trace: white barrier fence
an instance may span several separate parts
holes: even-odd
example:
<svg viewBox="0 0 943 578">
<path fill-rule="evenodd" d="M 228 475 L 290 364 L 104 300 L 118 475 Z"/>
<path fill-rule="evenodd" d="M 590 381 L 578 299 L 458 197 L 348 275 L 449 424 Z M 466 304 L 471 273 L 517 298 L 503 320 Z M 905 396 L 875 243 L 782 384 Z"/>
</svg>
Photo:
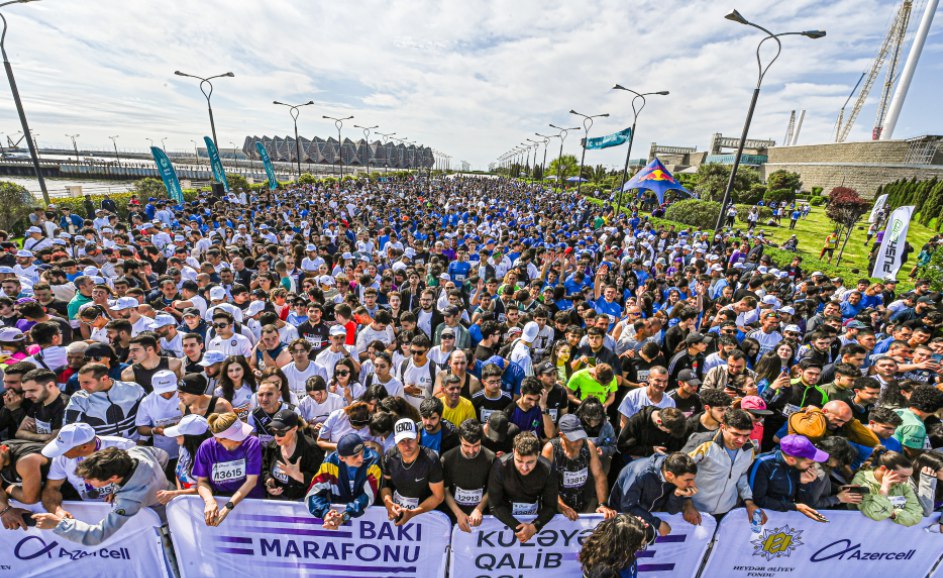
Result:
<svg viewBox="0 0 943 578">
<path fill-rule="evenodd" d="M 469 534 L 452 527 L 444 513 L 425 513 L 399 528 L 387 520 L 385 508 L 374 507 L 336 531 L 324 530 L 300 502 L 246 500 L 218 527 L 207 527 L 203 520 L 203 501 L 197 496 L 175 498 L 166 509 L 174 551 L 181 578 L 215 576 L 256 578 L 264 573 L 284 576 L 434 578 L 454 578 L 568 578 L 581 575 L 578 558 L 581 542 L 603 518 L 592 514 L 572 522 L 559 515 L 524 546 L 517 541 L 510 530 L 490 515 Z M 701 526 L 691 526 L 680 515 L 663 516 L 673 531 L 638 554 L 639 572 L 643 578 L 781 577 L 807 575 L 835 578 L 943 578 L 943 568 L 935 568 L 943 555 L 943 538 L 933 517 L 912 528 L 901 527 L 889 521 L 875 522 L 854 511 L 826 511 L 829 523 L 817 523 L 796 512 L 767 512 L 769 520 L 760 534 L 752 534 L 745 512 L 738 508 L 717 524 L 706 514 Z M 0 578 L 76 578 L 122 578 L 130 576 L 169 578 L 170 574 L 162 545 L 157 514 L 147 508 L 132 518 L 117 534 L 99 546 L 87 547 L 61 539 L 50 531 L 0 531 Z M 102 519 L 110 509 L 109 504 L 70 502 L 64 505 L 78 519 L 94 523 Z"/>
<path fill-rule="evenodd" d="M 45 578 L 126 578 L 130 576 L 165 578 L 170 577 L 160 534 L 161 520 L 154 511 L 145 508 L 127 522 L 118 533 L 96 546 L 84 546 L 61 538 L 52 532 L 30 528 L 26 531 L 12 531 L 0 529 L 0 577 L 25 578 L 41 576 Z M 95 524 L 103 519 L 112 508 L 109 504 L 86 502 L 66 502 L 62 506 L 79 520 Z M 41 505 L 26 506 L 15 504 L 35 512 L 45 512 Z"/>
</svg>

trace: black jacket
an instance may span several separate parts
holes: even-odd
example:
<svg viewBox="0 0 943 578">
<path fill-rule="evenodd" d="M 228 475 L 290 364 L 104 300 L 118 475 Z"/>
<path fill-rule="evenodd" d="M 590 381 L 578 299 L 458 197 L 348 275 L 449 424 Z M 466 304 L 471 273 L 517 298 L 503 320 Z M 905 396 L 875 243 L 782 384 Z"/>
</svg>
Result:
<svg viewBox="0 0 943 578">
<path fill-rule="evenodd" d="M 669 453 L 681 450 L 685 442 L 685 437 L 675 437 L 659 429 L 652 420 L 652 414 L 660 409 L 654 406 L 646 406 L 630 418 L 620 433 L 617 443 L 617 447 L 622 454 L 627 455 L 643 457 L 651 456 L 655 453 L 653 447 L 658 446 L 664 446 Z"/>
<path fill-rule="evenodd" d="M 675 486 L 664 479 L 662 472 L 662 465 L 667 456 L 655 455 L 645 459 L 635 460 L 624 467 L 612 488 L 609 499 L 609 505 L 621 513 L 627 513 L 640 517 L 657 530 L 662 521 L 653 512 L 664 512 L 670 514 L 679 514 L 689 498 L 678 497 L 675 493 Z"/>
</svg>

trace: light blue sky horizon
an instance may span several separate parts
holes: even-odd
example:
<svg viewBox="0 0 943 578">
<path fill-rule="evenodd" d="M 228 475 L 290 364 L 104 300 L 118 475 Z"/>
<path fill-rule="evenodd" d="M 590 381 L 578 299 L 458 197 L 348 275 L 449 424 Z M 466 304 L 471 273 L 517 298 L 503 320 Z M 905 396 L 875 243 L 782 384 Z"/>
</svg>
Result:
<svg viewBox="0 0 943 578">
<path fill-rule="evenodd" d="M 704 0 L 544 2 L 534 0 L 449 2 L 369 0 L 336 4 L 295 0 L 267 3 L 233 0 L 146 2 L 45 0 L 3 8 L 9 24 L 6 46 L 32 129 L 43 147 L 71 144 L 66 134 L 80 133 L 80 148 L 111 148 L 107 136 L 117 134 L 120 149 L 144 151 L 150 139 L 166 138 L 169 150 L 189 150 L 209 132 L 205 103 L 195 81 L 174 76 L 174 69 L 206 76 L 232 70 L 237 77 L 216 80 L 213 104 L 220 147 L 241 146 L 245 136 L 289 135 L 293 127 L 286 110 L 270 102 L 317 102 L 302 110 L 298 131 L 306 137 L 335 135 L 333 124 L 320 116 L 356 116 L 345 125 L 344 137 L 362 137 L 352 124 L 373 125 L 443 151 L 480 169 L 535 132 L 554 132 L 546 125 L 577 126 L 570 108 L 588 114 L 611 113 L 594 127 L 591 137 L 614 132 L 631 124 L 630 94 L 610 89 L 615 82 L 640 91 L 670 90 L 669 97 L 651 97 L 639 123 L 633 158 L 646 156 L 650 143 L 705 148 L 712 132 L 739 135 L 757 73 L 753 53 L 761 33 L 722 18 L 732 8 L 777 32 L 821 28 L 829 33 L 824 39 L 785 38 L 783 54 L 766 77 L 750 136 L 783 141 L 790 110 L 808 110 L 798 144 L 832 142 L 837 113 L 861 73 L 868 69 L 900 3 L 895 0 L 774 1 L 758 0 L 738 6 Z M 937 97 L 943 84 L 943 17 L 938 13 L 895 133 L 897 139 L 943 132 Z M 869 141 L 883 74 L 848 139 Z M 20 128 L 8 87 L 0 100 L 0 132 L 14 136 Z M 621 167 L 626 148 L 587 153 L 587 163 Z M 579 138 L 571 134 L 565 152 L 578 154 Z M 547 162 L 556 155 L 558 141 L 552 141 Z"/>
</svg>

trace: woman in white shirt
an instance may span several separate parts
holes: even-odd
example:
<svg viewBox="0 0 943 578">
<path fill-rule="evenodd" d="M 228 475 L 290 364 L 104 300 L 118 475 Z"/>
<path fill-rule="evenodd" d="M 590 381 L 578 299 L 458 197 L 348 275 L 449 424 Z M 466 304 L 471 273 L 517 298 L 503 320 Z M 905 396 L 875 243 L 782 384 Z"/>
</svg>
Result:
<svg viewBox="0 0 943 578">
<path fill-rule="evenodd" d="M 243 421 L 247 421 L 249 413 L 252 408 L 252 401 L 256 386 L 255 378 L 247 362 L 243 356 L 231 356 L 222 365 L 220 371 L 219 385 L 214 392 L 217 397 L 221 397 L 230 402 L 236 415 Z"/>
</svg>

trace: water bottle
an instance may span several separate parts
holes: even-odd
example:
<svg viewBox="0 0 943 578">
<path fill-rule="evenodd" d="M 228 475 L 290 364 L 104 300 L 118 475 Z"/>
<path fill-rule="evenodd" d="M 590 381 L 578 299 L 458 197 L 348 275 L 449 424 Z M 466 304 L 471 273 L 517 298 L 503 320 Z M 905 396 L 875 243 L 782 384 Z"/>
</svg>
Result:
<svg viewBox="0 0 943 578">
<path fill-rule="evenodd" d="M 762 530 L 762 522 L 763 514 L 762 510 L 756 509 L 752 515 L 750 525 L 752 534 L 760 534 Z"/>
</svg>

